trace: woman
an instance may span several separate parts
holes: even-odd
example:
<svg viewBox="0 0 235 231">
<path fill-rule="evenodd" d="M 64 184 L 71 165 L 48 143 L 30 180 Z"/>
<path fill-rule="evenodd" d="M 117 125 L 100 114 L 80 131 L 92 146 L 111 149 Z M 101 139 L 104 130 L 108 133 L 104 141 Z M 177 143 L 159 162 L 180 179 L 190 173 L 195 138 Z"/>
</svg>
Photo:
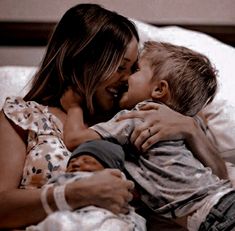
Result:
<svg viewBox="0 0 235 231">
<path fill-rule="evenodd" d="M 129 74 L 135 71 L 138 53 L 138 35 L 134 25 L 124 17 L 93 4 L 80 4 L 68 10 L 58 24 L 48 45 L 46 53 L 38 72 L 35 76 L 31 89 L 24 99 L 11 97 L 7 99 L 0 117 L 0 216 L 0 228 L 18 228 L 41 222 L 49 212 L 57 210 L 53 196 L 53 188 L 48 189 L 47 194 L 43 196 L 41 187 L 52 177 L 64 171 L 68 160 L 71 154 L 63 144 L 63 124 L 66 119 L 66 109 L 61 99 L 68 89 L 72 89 L 79 97 L 79 102 L 83 107 L 87 124 L 92 124 L 112 115 L 115 111 L 124 84 Z M 82 180 L 68 184 L 65 190 L 65 198 L 72 209 L 79 208 L 88 205 L 94 205 L 108 209 L 115 213 L 127 212 L 126 205 L 132 198 L 130 191 L 133 187 L 133 182 L 123 179 L 119 170 L 106 169 L 92 176 L 87 180 Z M 216 159 L 215 153 L 211 146 L 200 129 L 193 121 L 173 112 L 168 109 L 158 106 L 157 110 L 152 110 L 129 116 L 137 116 L 144 117 L 146 122 L 133 135 L 134 142 L 138 147 L 146 137 L 146 128 L 150 126 L 154 140 L 162 140 L 170 134 L 174 137 L 180 136 L 187 139 L 193 150 L 200 156 L 205 149 L 207 154 L 213 161 L 206 160 L 209 166 Z M 168 134 L 161 132 L 166 129 L 154 123 L 161 120 L 165 113 L 172 116 L 172 122 L 165 126 L 170 128 Z M 45 206 L 45 199 L 50 209 Z"/>
</svg>

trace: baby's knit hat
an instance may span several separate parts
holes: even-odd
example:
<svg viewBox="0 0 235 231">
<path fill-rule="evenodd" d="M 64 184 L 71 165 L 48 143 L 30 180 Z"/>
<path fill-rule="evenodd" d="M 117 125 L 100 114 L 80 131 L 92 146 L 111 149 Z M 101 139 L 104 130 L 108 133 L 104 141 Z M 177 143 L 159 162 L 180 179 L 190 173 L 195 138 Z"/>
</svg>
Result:
<svg viewBox="0 0 235 231">
<path fill-rule="evenodd" d="M 121 145 L 116 144 L 105 140 L 92 140 L 94 141 L 89 141 L 84 143 L 80 145 L 73 151 L 71 156 L 68 162 L 68 165 L 71 159 L 85 154 L 93 157 L 99 161 L 104 167 L 105 168 L 116 168 L 122 170 L 124 169 L 124 164 L 125 154 L 121 146 Z"/>
</svg>

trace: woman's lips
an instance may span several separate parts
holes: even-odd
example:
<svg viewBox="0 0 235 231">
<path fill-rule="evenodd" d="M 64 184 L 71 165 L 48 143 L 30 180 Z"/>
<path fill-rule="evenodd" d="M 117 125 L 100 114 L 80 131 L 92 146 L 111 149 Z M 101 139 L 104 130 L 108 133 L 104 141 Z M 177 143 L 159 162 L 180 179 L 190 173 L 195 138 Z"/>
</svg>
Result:
<svg viewBox="0 0 235 231">
<path fill-rule="evenodd" d="M 112 97 L 114 105 L 115 105 L 115 108 L 117 108 L 121 105 L 119 105 L 120 101 L 123 96 L 128 90 L 128 83 L 126 82 L 124 83 L 123 83 L 117 86 L 108 87 L 106 90 Z"/>
<path fill-rule="evenodd" d="M 113 97 L 113 98 L 117 98 L 118 96 L 118 89 L 110 87 L 106 89 Z"/>
</svg>

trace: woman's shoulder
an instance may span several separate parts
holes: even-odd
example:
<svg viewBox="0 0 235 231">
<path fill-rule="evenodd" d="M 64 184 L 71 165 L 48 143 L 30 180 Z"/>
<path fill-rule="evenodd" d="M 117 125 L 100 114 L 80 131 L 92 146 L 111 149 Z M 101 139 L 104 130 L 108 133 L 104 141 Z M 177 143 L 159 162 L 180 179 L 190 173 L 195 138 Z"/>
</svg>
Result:
<svg viewBox="0 0 235 231">
<path fill-rule="evenodd" d="M 47 108 L 45 106 L 41 105 L 34 101 L 23 101 L 25 100 L 21 97 L 13 96 L 9 97 L 7 97 L 3 106 L 3 111 L 8 111 L 19 110 L 17 111 L 24 110 L 26 108 L 41 108 L 39 109 L 43 110 L 43 108 Z"/>
<path fill-rule="evenodd" d="M 43 114 L 49 110 L 46 106 L 41 105 L 34 101 L 24 101 L 24 99 L 20 97 L 7 97 L 4 104 L 3 109 L 2 109 L 7 118 L 9 119 L 17 125 L 27 130 L 29 125 L 33 123 Z"/>
</svg>

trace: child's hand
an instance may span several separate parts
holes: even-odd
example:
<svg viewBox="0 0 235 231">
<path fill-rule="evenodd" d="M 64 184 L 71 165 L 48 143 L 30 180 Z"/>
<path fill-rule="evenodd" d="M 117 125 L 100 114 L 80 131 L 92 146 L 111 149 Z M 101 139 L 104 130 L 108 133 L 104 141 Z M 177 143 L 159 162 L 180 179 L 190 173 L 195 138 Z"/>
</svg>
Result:
<svg viewBox="0 0 235 231">
<path fill-rule="evenodd" d="M 81 97 L 75 92 L 70 88 L 62 95 L 62 96 L 60 100 L 61 105 L 66 112 L 71 108 L 74 107 L 80 107 L 81 103 Z"/>
</svg>

